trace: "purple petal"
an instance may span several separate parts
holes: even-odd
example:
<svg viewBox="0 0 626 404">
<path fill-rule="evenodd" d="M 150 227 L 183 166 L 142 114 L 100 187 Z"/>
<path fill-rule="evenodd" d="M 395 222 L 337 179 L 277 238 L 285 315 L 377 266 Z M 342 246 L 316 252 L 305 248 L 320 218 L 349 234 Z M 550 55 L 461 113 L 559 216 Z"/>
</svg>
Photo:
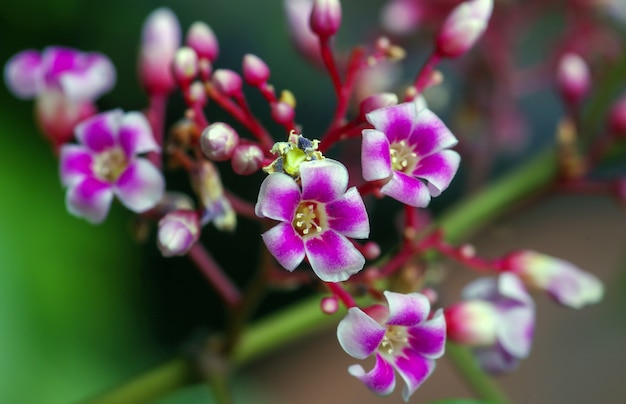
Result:
<svg viewBox="0 0 626 404">
<path fill-rule="evenodd" d="M 313 200 L 321 202 L 328 202 L 334 200 L 343 195 L 346 191 L 348 183 L 348 173 L 346 168 L 340 163 L 334 160 L 329 159 L 315 160 L 300 164 L 300 172 L 302 187 L 302 200 Z"/>
<path fill-rule="evenodd" d="M 407 205 L 418 207 L 425 207 L 429 204 L 431 197 L 427 186 L 418 179 L 408 176 L 406 174 L 394 171 L 390 181 L 385 184 L 381 189 L 382 193 L 391 197 Z"/>
<path fill-rule="evenodd" d="M 257 202 L 255 208 L 256 215 L 260 217 L 264 217 L 289 223 L 294 219 L 295 212 L 301 199 L 300 190 L 297 184 L 292 178 L 285 174 L 281 173 L 272 173 L 265 179 L 261 185 Z"/>
<path fill-rule="evenodd" d="M 292 271 L 301 263 L 305 256 L 305 251 L 303 241 L 295 231 L 290 223 L 281 223 L 262 234 L 262 238 L 269 251 L 285 269 Z"/>
<path fill-rule="evenodd" d="M 406 139 L 412 131 L 418 112 L 415 103 L 408 102 L 372 111 L 366 115 L 366 119 L 374 126 L 376 130 L 383 132 L 388 139 L 390 143 L 401 140 Z"/>
<path fill-rule="evenodd" d="M 34 98 L 41 89 L 42 83 L 42 59 L 40 53 L 34 50 L 25 50 L 13 56 L 6 64 L 4 70 L 4 79 L 7 86 L 16 97 L 23 99 Z"/>
<path fill-rule="evenodd" d="M 412 350 L 429 359 L 435 359 L 440 357 L 445 353 L 446 331 L 446 323 L 443 311 L 439 308 L 432 318 L 415 327 L 411 327 L 407 330 L 410 336 L 409 343 Z"/>
<path fill-rule="evenodd" d="M 339 322 L 337 330 L 337 337 L 340 344 L 346 353 L 357 359 L 363 359 L 371 355 L 378 348 L 384 337 L 386 330 L 382 325 L 358 308 L 354 307 L 349 309 L 347 315 Z"/>
<path fill-rule="evenodd" d="M 75 137 L 90 150 L 98 153 L 115 146 L 117 134 L 119 129 L 119 125 L 123 115 L 122 110 L 118 109 L 96 115 L 78 124 L 75 128 Z"/>
<path fill-rule="evenodd" d="M 387 325 L 415 326 L 423 322 L 427 317 L 430 312 L 430 304 L 426 296 L 416 293 L 407 294 L 385 291 L 384 294 L 387 300 L 389 309 L 389 316 L 386 321 Z"/>
<path fill-rule="evenodd" d="M 534 312 L 534 307 L 518 307 L 505 311 L 501 316 L 497 333 L 498 340 L 501 345 L 508 353 L 517 358 L 523 358 L 527 357 L 530 351 L 533 337 L 535 317 Z"/>
<path fill-rule="evenodd" d="M 413 170 L 412 175 L 425 180 L 436 189 L 433 196 L 437 196 L 448 187 L 458 169 L 460 161 L 460 156 L 457 152 L 450 150 L 445 150 L 440 152 L 430 155 L 419 160 L 417 167 Z"/>
<path fill-rule="evenodd" d="M 497 282 L 498 293 L 502 296 L 526 306 L 534 307 L 534 303 L 531 297 L 527 291 L 523 283 L 516 275 L 509 273 L 501 273 Z"/>
<path fill-rule="evenodd" d="M 45 49 L 42 54 L 42 59 L 44 78 L 47 86 L 58 86 L 60 75 L 73 69 L 78 65 L 81 53 L 77 50 L 69 48 L 52 46 Z"/>
<path fill-rule="evenodd" d="M 428 109 L 422 109 L 416 118 L 416 122 L 409 137 L 407 136 L 408 143 L 415 146 L 414 150 L 418 156 L 423 157 L 427 156 L 433 153 L 456 145 L 458 141 L 455 137 L 445 125 L 433 112 Z"/>
<path fill-rule="evenodd" d="M 145 116 L 139 112 L 130 112 L 123 115 L 119 131 L 119 143 L 128 158 L 131 158 L 137 154 L 160 150 L 155 140 L 150 126 Z"/>
<path fill-rule="evenodd" d="M 87 176 L 92 176 L 93 174 L 92 166 L 93 160 L 92 156 L 86 148 L 80 145 L 66 144 L 60 148 L 60 173 L 61 181 L 64 186 L 68 186 L 72 183 Z"/>
<path fill-rule="evenodd" d="M 390 151 L 390 145 L 388 140 L 384 133 L 376 130 L 366 129 L 362 132 L 363 139 L 362 142 L 362 152 L 361 156 L 362 170 L 362 176 L 367 181 L 374 181 L 387 178 L 392 174 Z"/>
<path fill-rule="evenodd" d="M 482 277 L 484 278 L 479 278 L 466 285 L 462 293 L 463 300 L 484 300 L 493 301 L 497 299 L 499 295 L 498 290 L 498 279 L 491 277 Z"/>
<path fill-rule="evenodd" d="M 563 265 L 555 270 L 547 286 L 547 290 L 551 297 L 561 304 L 573 308 L 579 309 L 586 305 L 596 303 L 602 299 L 604 291 L 603 283 L 594 275 L 588 272 L 582 270 L 568 262 L 563 261 Z"/>
<path fill-rule="evenodd" d="M 148 210 L 155 206 L 161 199 L 163 195 L 165 187 L 164 179 L 162 173 L 152 163 L 147 160 L 142 158 L 138 158 L 130 164 L 117 180 L 115 184 L 115 192 L 118 197 L 124 206 L 135 212 L 140 213 Z"/>
<path fill-rule="evenodd" d="M 326 209 L 330 228 L 348 237 L 366 239 L 369 235 L 369 222 L 367 212 L 364 204 L 362 198 L 355 187 L 352 187 L 340 198 L 327 204 Z"/>
<path fill-rule="evenodd" d="M 116 80 L 116 74 L 114 66 L 106 56 L 98 53 L 81 54 L 76 64 L 72 69 L 59 74 L 58 80 L 63 91 L 71 100 L 85 100 L 92 101 L 109 91 L 113 87 Z"/>
<path fill-rule="evenodd" d="M 436 365 L 434 361 L 423 357 L 410 349 L 406 348 L 401 355 L 394 357 L 394 366 L 401 376 L 406 384 L 405 388 L 403 390 L 403 397 L 406 402 L 409 398 L 422 383 L 430 376 Z"/>
<path fill-rule="evenodd" d="M 66 206 L 70 214 L 75 216 L 84 218 L 94 224 L 102 222 L 107 215 L 113 198 L 113 191 L 111 185 L 92 177 L 87 177 L 79 181 L 69 188 L 66 195 Z"/>
<path fill-rule="evenodd" d="M 361 365 L 353 365 L 348 368 L 348 371 L 351 375 L 356 377 L 368 387 L 373 392 L 381 396 L 389 395 L 395 388 L 395 376 L 393 367 L 378 353 L 376 355 L 376 362 L 374 368 L 366 373 Z"/>
<path fill-rule="evenodd" d="M 365 261 L 363 256 L 348 239 L 332 230 L 328 230 L 316 236 L 305 241 L 305 250 L 310 264 L 313 270 L 320 279 L 326 282 L 338 282 L 347 280 L 353 274 L 357 273 L 363 268 Z"/>
<path fill-rule="evenodd" d="M 497 374 L 513 371 L 519 364 L 520 360 L 509 353 L 498 344 L 493 345 L 493 346 L 481 348 L 475 348 L 474 353 L 481 368 L 488 373 Z"/>
</svg>

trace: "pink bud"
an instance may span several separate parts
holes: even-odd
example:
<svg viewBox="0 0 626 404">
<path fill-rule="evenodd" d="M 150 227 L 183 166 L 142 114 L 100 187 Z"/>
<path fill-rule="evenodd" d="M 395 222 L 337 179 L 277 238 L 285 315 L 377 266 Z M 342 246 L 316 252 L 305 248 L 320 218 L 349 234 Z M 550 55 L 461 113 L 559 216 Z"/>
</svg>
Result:
<svg viewBox="0 0 626 404">
<path fill-rule="evenodd" d="M 572 103 L 577 104 L 588 94 L 590 86 L 590 73 L 587 65 L 583 59 L 578 55 L 573 53 L 565 53 L 559 61 L 557 72 L 557 83 L 558 87 L 566 101 Z"/>
<path fill-rule="evenodd" d="M 198 81 L 194 81 L 186 90 L 184 93 L 186 99 L 189 104 L 196 104 L 202 107 L 206 105 L 207 99 L 204 83 Z"/>
<path fill-rule="evenodd" d="M 176 52 L 173 65 L 173 71 L 176 78 L 184 88 L 195 78 L 198 73 L 198 57 L 194 50 L 189 47 L 182 47 Z"/>
<path fill-rule="evenodd" d="M 364 115 L 374 110 L 398 104 L 398 98 L 396 94 L 392 93 L 380 93 L 378 94 L 374 94 L 366 98 L 361 102 L 360 107 L 360 111 L 362 115 Z"/>
<path fill-rule="evenodd" d="M 213 74 L 212 79 L 215 86 L 218 90 L 228 96 L 232 96 L 240 93 L 242 86 L 242 80 L 240 76 L 235 72 L 231 70 L 227 69 L 217 69 Z"/>
<path fill-rule="evenodd" d="M 200 60 L 205 58 L 212 62 L 216 60 L 219 53 L 219 47 L 217 39 L 212 29 L 204 22 L 196 22 L 192 24 L 187 33 L 186 40 L 186 45 L 195 50 Z"/>
<path fill-rule="evenodd" d="M 240 175 L 249 175 L 255 173 L 261 168 L 263 161 L 263 151 L 258 146 L 249 144 L 247 145 L 240 145 L 236 147 L 231 157 L 231 164 L 234 172 Z"/>
<path fill-rule="evenodd" d="M 246 54 L 243 59 L 243 75 L 245 80 L 249 85 L 257 87 L 262 84 L 266 83 L 269 78 L 270 74 L 270 70 L 263 60 L 256 56 L 252 54 Z"/>
<path fill-rule="evenodd" d="M 613 134 L 624 137 L 626 136 L 626 96 L 621 97 L 611 108 L 609 116 L 609 126 Z"/>
<path fill-rule="evenodd" d="M 381 252 L 381 250 L 379 244 L 374 242 L 369 241 L 364 244 L 362 249 L 364 257 L 369 260 L 373 260 L 379 257 Z"/>
<path fill-rule="evenodd" d="M 221 122 L 217 122 L 210 125 L 203 130 L 200 140 L 201 148 L 206 157 L 215 161 L 224 161 L 229 159 L 233 153 L 239 142 L 239 137 L 237 133 L 232 127 L 225 123 Z"/>
<path fill-rule="evenodd" d="M 494 344 L 497 337 L 498 323 L 499 317 L 496 309 L 491 302 L 480 300 L 468 300 L 454 305 L 446 309 L 444 313 L 446 321 L 448 337 L 455 342 L 465 345 L 472 346 L 486 346 Z"/>
<path fill-rule="evenodd" d="M 325 297 L 321 299 L 320 303 L 320 307 L 323 313 L 326 314 L 331 315 L 337 312 L 337 311 L 339 307 L 338 301 L 336 297 L 332 296 L 333 297 Z"/>
<path fill-rule="evenodd" d="M 436 51 L 439 56 L 452 58 L 457 57 L 465 53 L 475 44 L 486 29 L 493 10 L 493 0 L 470 0 L 462 3 L 453 9 L 444 22 L 436 38 Z"/>
<path fill-rule="evenodd" d="M 178 210 L 167 214 L 159 221 L 157 241 L 159 250 L 166 257 L 178 255 L 185 255 L 198 239 L 200 234 L 200 227 L 198 217 L 196 212 L 189 210 Z"/>
<path fill-rule="evenodd" d="M 139 75 L 142 82 L 148 93 L 167 93 L 175 88 L 175 83 L 171 68 L 175 53 L 180 44 L 181 36 L 178 20 L 172 11 L 166 8 L 159 8 L 151 13 L 146 20 L 143 27 L 142 38 L 139 59 Z"/>
<path fill-rule="evenodd" d="M 341 6 L 339 0 L 314 0 L 309 22 L 311 30 L 319 36 L 325 38 L 332 36 L 337 32 L 341 24 Z"/>
<path fill-rule="evenodd" d="M 293 121 L 295 114 L 293 107 L 286 102 L 279 101 L 271 104 L 271 116 L 273 120 L 282 125 L 288 124 Z"/>
<path fill-rule="evenodd" d="M 284 4 L 287 21 L 291 38 L 297 50 L 309 60 L 321 66 L 322 62 L 319 50 L 319 38 L 311 31 L 309 22 L 311 14 L 312 6 L 311 0 L 285 0 Z"/>
</svg>

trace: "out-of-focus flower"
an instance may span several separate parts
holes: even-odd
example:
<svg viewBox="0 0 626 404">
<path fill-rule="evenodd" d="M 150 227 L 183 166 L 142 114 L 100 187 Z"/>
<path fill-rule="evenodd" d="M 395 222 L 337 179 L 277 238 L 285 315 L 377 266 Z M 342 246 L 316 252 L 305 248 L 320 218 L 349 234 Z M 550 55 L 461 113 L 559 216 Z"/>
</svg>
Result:
<svg viewBox="0 0 626 404">
<path fill-rule="evenodd" d="M 177 50 L 180 46 L 181 40 L 181 29 L 176 16 L 170 9 L 163 7 L 155 10 L 148 16 L 143 26 L 139 60 L 139 77 L 146 90 L 150 94 L 166 94 L 172 91 L 176 86 L 172 70 L 172 64 Z"/>
<path fill-rule="evenodd" d="M 438 310 L 429 320 L 430 308 L 429 300 L 423 295 L 416 293 L 406 294 L 384 291 L 389 307 L 376 313 L 381 315 L 374 318 L 357 307 L 350 308 L 347 315 L 338 325 L 337 334 L 340 345 L 348 354 L 357 359 L 364 359 L 375 353 L 376 361 L 374 368 L 367 373 L 360 364 L 349 366 L 348 372 L 363 382 L 366 386 L 379 395 L 389 395 L 394 389 L 396 384 L 394 370 L 398 372 L 406 384 L 403 393 L 404 400 L 408 401 L 409 397 L 429 376 L 435 368 L 435 360 L 444 354 L 446 335 L 446 325 L 442 311 Z"/>
<path fill-rule="evenodd" d="M 149 125 L 144 115 L 138 112 L 124 113 L 120 110 L 113 110 L 92 117 L 76 126 L 75 135 L 80 144 L 66 144 L 60 148 L 60 173 L 62 184 L 68 188 L 66 196 L 66 205 L 69 212 L 78 217 L 83 217 L 93 223 L 99 223 L 105 219 L 114 195 L 118 197 L 124 206 L 135 212 L 141 213 L 155 206 L 160 200 L 164 191 L 164 180 L 160 171 L 147 159 L 138 157 L 137 154 L 160 150 L 155 142 Z"/>
<path fill-rule="evenodd" d="M 99 53 L 85 53 L 74 49 L 61 47 L 48 47 L 42 52 L 31 50 L 22 51 L 11 58 L 4 67 L 5 83 L 14 95 L 22 99 L 36 98 L 36 116 L 43 132 L 58 145 L 67 142 L 72 138 L 74 126 L 82 120 L 96 113 L 94 101 L 113 87 L 116 79 L 115 68 L 107 57 Z"/>
<path fill-rule="evenodd" d="M 381 25 L 388 31 L 397 35 L 408 35 L 419 29 L 432 26 L 435 24 L 439 25 L 451 11 L 451 10 L 463 0 L 390 0 L 384 6 L 381 13 Z"/>
<path fill-rule="evenodd" d="M 473 347 L 479 363 L 484 370 L 493 373 L 507 372 L 516 368 L 520 360 L 526 358 L 530 352 L 534 330 L 535 316 L 534 304 L 518 277 L 509 273 L 503 273 L 497 278 L 481 278 L 467 285 L 463 292 L 464 301 L 445 309 L 448 338 L 457 343 Z"/>
<path fill-rule="evenodd" d="M 194 49 L 199 59 L 206 59 L 211 62 L 214 62 L 219 53 L 219 45 L 216 37 L 212 29 L 206 23 L 198 21 L 192 24 L 189 29 L 186 36 L 186 45 Z"/>
<path fill-rule="evenodd" d="M 309 24 L 309 20 L 313 4 L 313 0 L 283 0 L 287 21 L 289 28 L 289 33 L 296 48 L 301 54 L 309 60 L 321 66 L 322 62 L 319 50 L 319 39 L 311 29 Z"/>
<path fill-rule="evenodd" d="M 576 104 L 580 102 L 589 93 L 591 79 L 589 69 L 585 61 L 579 55 L 572 53 L 566 53 L 560 58 L 557 69 L 557 83 L 559 90 L 568 102 Z"/>
<path fill-rule="evenodd" d="M 347 190 L 348 180 L 347 169 L 337 161 L 324 159 L 300 163 L 299 169 L 302 191 L 295 180 L 288 175 L 280 172 L 271 173 L 262 183 L 255 211 L 258 216 L 281 221 L 278 225 L 261 235 L 268 249 L 283 267 L 290 271 L 294 270 L 306 256 L 313 270 L 320 279 L 327 282 L 336 282 L 343 281 L 362 269 L 365 262 L 364 257 L 347 238 L 367 238 L 369 234 L 369 223 L 367 213 L 362 199 L 355 187 Z"/>
<path fill-rule="evenodd" d="M 157 241 L 158 247 L 163 256 L 167 257 L 179 255 L 185 255 L 198 239 L 200 234 L 200 226 L 197 212 L 190 210 L 177 210 L 167 214 L 159 221 Z"/>
<path fill-rule="evenodd" d="M 457 57 L 465 53 L 475 44 L 486 29 L 493 10 L 493 0 L 468 0 L 455 7 L 444 22 L 436 38 L 436 52 L 439 56 L 452 58 Z"/>
<path fill-rule="evenodd" d="M 362 157 L 362 171 L 364 179 L 368 181 L 387 180 L 381 189 L 383 193 L 405 204 L 418 207 L 424 207 L 428 205 L 432 196 L 437 196 L 448 187 L 458 168 L 460 161 L 459 153 L 448 149 L 456 144 L 457 140 L 445 125 L 433 112 L 426 108 L 419 110 L 415 102 L 408 102 L 370 112 L 365 116 L 375 129 L 363 129 Z"/>
<path fill-rule="evenodd" d="M 204 210 L 201 221 L 203 225 L 212 222 L 217 229 L 224 231 L 232 231 L 235 229 L 237 222 L 236 214 L 229 201 L 224 194 L 224 190 L 219 173 L 214 164 L 208 161 L 203 160 L 192 174 L 192 185 L 195 191 L 202 203 Z"/>
<path fill-rule="evenodd" d="M 586 305 L 597 303 L 603 296 L 603 284 L 596 276 L 579 268 L 571 263 L 551 256 L 528 250 L 512 252 L 501 260 L 499 268 L 503 271 L 509 271 L 519 276 L 528 287 L 544 290 L 559 303 L 574 308 L 580 308 Z"/>
<path fill-rule="evenodd" d="M 339 0 L 314 0 L 309 22 L 312 31 L 322 38 L 327 38 L 336 34 L 341 24 L 341 5 Z"/>
</svg>

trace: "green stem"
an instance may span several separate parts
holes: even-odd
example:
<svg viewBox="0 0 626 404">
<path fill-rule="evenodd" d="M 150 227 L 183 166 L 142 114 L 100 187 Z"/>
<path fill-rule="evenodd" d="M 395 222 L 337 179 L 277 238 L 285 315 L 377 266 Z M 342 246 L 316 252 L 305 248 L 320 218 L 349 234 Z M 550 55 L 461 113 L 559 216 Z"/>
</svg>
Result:
<svg viewBox="0 0 626 404">
<path fill-rule="evenodd" d="M 462 378 L 477 397 L 492 404 L 505 404 L 509 402 L 496 383 L 486 374 L 480 369 L 470 351 L 466 348 L 450 343 L 446 344 L 446 352 L 445 357 L 453 362 L 455 368 Z"/>
</svg>

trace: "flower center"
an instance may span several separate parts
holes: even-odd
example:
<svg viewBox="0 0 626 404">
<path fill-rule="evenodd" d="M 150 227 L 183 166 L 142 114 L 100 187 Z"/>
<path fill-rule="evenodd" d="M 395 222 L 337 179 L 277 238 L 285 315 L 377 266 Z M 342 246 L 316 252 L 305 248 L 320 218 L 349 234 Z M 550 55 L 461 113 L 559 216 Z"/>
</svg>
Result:
<svg viewBox="0 0 626 404">
<path fill-rule="evenodd" d="M 407 173 L 411 173 L 415 168 L 418 161 L 418 157 L 411 146 L 408 145 L 405 140 L 394 143 L 390 145 L 391 165 L 393 170 Z"/>
<path fill-rule="evenodd" d="M 408 345 L 408 336 L 406 331 L 406 327 L 390 325 L 388 326 L 385 334 L 378 348 L 381 353 L 392 356 L 396 355 L 400 353 L 404 347 Z"/>
<path fill-rule="evenodd" d="M 110 182 L 115 182 L 126 169 L 128 165 L 128 162 L 122 149 L 118 147 L 114 147 L 96 155 L 93 162 L 92 168 L 96 176 L 100 179 Z"/>
<path fill-rule="evenodd" d="M 318 203 L 310 201 L 303 201 L 298 205 L 292 224 L 295 230 L 303 237 L 311 237 L 323 232 L 326 227 L 326 219 L 323 207 Z"/>
</svg>

